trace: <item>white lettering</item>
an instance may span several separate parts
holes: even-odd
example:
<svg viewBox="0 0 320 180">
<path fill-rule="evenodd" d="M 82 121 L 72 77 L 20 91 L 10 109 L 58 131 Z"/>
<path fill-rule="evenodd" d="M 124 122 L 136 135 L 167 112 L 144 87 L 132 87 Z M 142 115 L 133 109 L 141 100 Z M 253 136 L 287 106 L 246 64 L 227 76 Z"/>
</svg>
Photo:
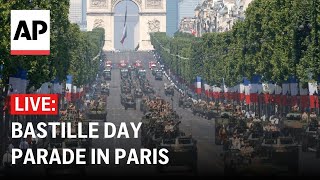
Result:
<svg viewBox="0 0 320 180">
<path fill-rule="evenodd" d="M 33 154 L 32 149 L 27 149 L 24 160 L 23 164 L 27 164 L 29 160 L 32 164 L 36 164 L 35 159 Z"/>
<path fill-rule="evenodd" d="M 15 97 L 15 110 L 18 111 L 24 111 L 24 109 L 19 107 L 19 97 Z"/>
<path fill-rule="evenodd" d="M 105 138 L 111 138 L 115 136 L 116 132 L 116 126 L 112 123 L 107 122 L 103 125 L 105 125 Z M 113 133 L 109 134 L 109 127 L 113 128 L 112 129 L 111 132 Z"/>
<path fill-rule="evenodd" d="M 42 97 L 42 111 L 50 111 L 52 110 L 48 107 L 47 109 L 47 106 L 50 106 L 50 97 Z"/>
<path fill-rule="evenodd" d="M 126 151 L 123 149 L 115 149 L 115 164 L 119 164 L 119 160 L 124 158 L 126 155 Z"/>
<path fill-rule="evenodd" d="M 167 155 L 166 155 L 169 151 L 166 149 L 160 149 L 159 151 L 159 155 L 162 159 L 163 157 L 163 161 L 161 158 L 159 161 L 160 164 L 163 165 L 168 164 L 169 163 L 169 159 Z"/>
<path fill-rule="evenodd" d="M 40 98 L 39 96 L 36 100 L 36 104 L 34 101 L 34 98 L 30 97 L 30 101 L 31 105 L 33 111 L 37 111 L 39 107 L 40 102 Z"/>
<path fill-rule="evenodd" d="M 127 164 L 131 164 L 132 160 L 134 163 L 135 164 L 139 164 L 139 160 L 135 149 L 131 149 L 128 156 Z"/>
<path fill-rule="evenodd" d="M 138 135 L 139 135 L 139 131 L 141 127 L 142 123 L 140 121 L 137 126 L 134 125 L 136 124 L 132 122 L 130 123 L 134 132 L 134 138 L 139 138 Z"/>
<path fill-rule="evenodd" d="M 16 160 L 22 157 L 23 153 L 22 154 L 22 150 L 14 148 L 12 150 L 12 164 L 16 164 Z"/>
<path fill-rule="evenodd" d="M 23 134 L 22 129 L 21 131 L 22 127 L 22 124 L 18 122 L 12 122 L 12 135 L 11 133 L 12 138 L 21 138 Z M 19 134 L 16 134 L 17 133 Z"/>
</svg>

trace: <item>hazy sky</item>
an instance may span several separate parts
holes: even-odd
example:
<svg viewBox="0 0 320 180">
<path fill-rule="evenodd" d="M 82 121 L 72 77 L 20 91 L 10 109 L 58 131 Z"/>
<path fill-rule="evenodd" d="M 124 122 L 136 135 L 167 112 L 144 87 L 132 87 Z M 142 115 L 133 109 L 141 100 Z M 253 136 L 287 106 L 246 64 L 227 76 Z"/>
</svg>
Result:
<svg viewBox="0 0 320 180">
<path fill-rule="evenodd" d="M 136 45 L 134 45 L 134 28 L 137 24 L 139 20 L 138 12 L 139 12 L 138 6 L 134 3 L 130 1 L 123 1 L 119 3 L 115 7 L 114 11 L 115 11 L 114 17 L 115 15 L 115 28 L 114 32 L 115 40 L 115 49 L 119 49 L 121 50 L 126 49 L 130 49 L 130 50 L 134 49 Z M 124 24 L 124 16 L 126 7 L 127 5 L 127 37 L 123 45 L 123 47 L 120 41 L 122 37 Z"/>
</svg>

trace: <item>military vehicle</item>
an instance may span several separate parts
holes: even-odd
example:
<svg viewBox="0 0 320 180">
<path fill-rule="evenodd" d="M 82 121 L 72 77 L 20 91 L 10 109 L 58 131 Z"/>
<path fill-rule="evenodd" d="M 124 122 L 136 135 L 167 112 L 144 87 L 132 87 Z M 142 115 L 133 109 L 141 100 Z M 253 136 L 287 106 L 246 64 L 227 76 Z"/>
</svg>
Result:
<svg viewBox="0 0 320 180">
<path fill-rule="evenodd" d="M 161 82 L 163 78 L 163 74 L 162 71 L 157 71 L 155 75 L 155 80 L 160 80 Z"/>
<path fill-rule="evenodd" d="M 270 161 L 274 166 L 287 167 L 289 171 L 294 173 L 294 172 L 298 173 L 299 167 L 299 147 L 298 143 L 296 143 L 292 137 L 278 136 L 279 137 L 275 136 L 273 137 L 264 139 L 262 144 L 261 145 L 261 152 L 260 156 L 266 160 Z"/>
<path fill-rule="evenodd" d="M 139 69 L 138 71 L 138 75 L 139 79 L 145 79 L 146 77 L 146 70 L 143 69 Z"/>
<path fill-rule="evenodd" d="M 192 99 L 187 97 L 181 96 L 179 99 L 178 106 L 180 107 L 187 108 L 191 108 L 193 104 L 193 103 Z"/>
<path fill-rule="evenodd" d="M 302 117 L 301 113 L 293 112 L 289 113 L 288 113 L 285 118 L 280 121 L 282 129 L 282 132 L 287 136 L 291 135 L 292 136 L 299 142 L 301 141 L 302 133 L 303 133 L 303 129 L 306 127 L 307 123 L 302 121 Z"/>
<path fill-rule="evenodd" d="M 85 165 L 77 165 L 75 160 L 70 164 L 58 164 L 54 163 L 49 165 L 49 164 L 44 166 L 47 175 L 63 173 L 63 174 L 67 173 L 68 174 L 83 174 L 84 176 L 85 170 Z M 58 150 L 60 159 L 63 159 L 62 150 L 67 148 L 71 150 L 75 153 L 77 153 L 74 151 L 78 148 L 82 148 L 78 139 L 70 139 L 54 138 L 56 139 L 51 139 L 49 143 L 47 148 L 49 156 L 50 157 L 54 148 Z M 71 157 L 65 157 L 68 159 Z M 87 153 L 86 158 L 88 155 Z"/>
<path fill-rule="evenodd" d="M 220 112 L 220 117 L 215 119 L 215 144 L 218 145 L 222 145 L 224 141 L 226 141 L 229 135 L 227 131 L 227 126 L 229 125 L 231 116 L 232 116 L 232 112 L 228 111 L 222 111 L 224 112 Z"/>
<path fill-rule="evenodd" d="M 316 158 L 320 158 L 320 135 L 317 136 L 319 137 L 315 140 L 317 140 L 316 151 Z"/>
<path fill-rule="evenodd" d="M 302 134 L 302 151 L 304 152 L 311 151 L 315 152 L 317 151 L 317 147 L 318 143 L 319 135 L 318 121 L 316 120 L 312 120 L 306 128 L 305 130 Z"/>
<path fill-rule="evenodd" d="M 223 152 L 222 156 L 224 164 L 224 174 L 227 175 L 235 174 L 239 168 L 242 164 L 242 160 L 241 156 L 240 151 L 239 149 L 227 149 L 227 150 Z"/>
<path fill-rule="evenodd" d="M 131 93 L 131 89 L 129 84 L 122 83 L 121 86 L 121 93 L 122 93 L 126 94 Z"/>
<path fill-rule="evenodd" d="M 93 141 L 89 138 L 83 139 L 69 139 L 61 138 L 60 131 L 60 129 L 57 129 L 56 138 L 51 138 L 51 136 L 47 137 L 48 142 L 45 143 L 45 147 L 48 151 L 49 156 L 47 157 L 50 157 L 53 150 L 53 149 L 57 149 L 59 154 L 60 159 L 62 159 L 62 150 L 68 148 L 66 149 L 71 149 L 75 154 L 75 150 L 79 148 L 83 148 L 86 149 L 85 159 L 86 163 L 89 163 L 89 151 L 91 147 Z M 85 165 L 77 165 L 75 160 L 73 163 L 69 164 L 55 164 L 46 165 L 44 166 L 47 174 L 64 172 L 63 173 L 65 174 L 66 172 L 72 174 L 76 173 L 77 174 L 84 174 L 85 172 Z M 72 122 L 72 128 L 71 130 L 73 134 L 75 133 L 78 128 L 78 122 L 82 122 L 82 134 L 84 135 L 88 135 L 89 133 L 89 123 L 80 117 L 78 116 L 77 111 L 68 109 L 66 114 L 65 114 L 61 120 L 62 121 L 67 121 Z M 66 158 L 69 159 L 69 157 Z M 58 171 L 60 172 L 55 172 Z"/>
<path fill-rule="evenodd" d="M 148 85 L 146 85 L 142 87 L 143 89 L 142 88 L 143 92 L 144 93 L 148 95 L 149 94 L 153 94 L 154 92 L 154 88 L 153 90 L 152 86 Z"/>
<path fill-rule="evenodd" d="M 128 79 L 129 78 L 129 74 L 128 69 L 121 69 L 120 71 L 121 79 Z"/>
<path fill-rule="evenodd" d="M 173 84 L 167 85 L 166 83 L 165 85 L 165 89 L 164 89 L 166 97 L 167 96 L 169 95 L 174 96 L 174 88 Z"/>
<path fill-rule="evenodd" d="M 134 92 L 135 99 L 136 98 L 142 98 L 143 94 L 142 90 L 140 88 L 136 88 Z"/>
<path fill-rule="evenodd" d="M 155 76 L 157 71 L 158 71 L 160 70 L 156 67 L 152 68 L 152 75 Z"/>
<path fill-rule="evenodd" d="M 193 104 L 192 108 L 190 109 L 192 109 L 192 113 L 195 115 L 199 115 L 200 117 L 204 117 L 205 115 L 205 110 L 207 106 L 207 103 L 204 101 L 200 101 L 200 102 Z"/>
<path fill-rule="evenodd" d="M 213 104 L 208 104 L 204 109 L 204 117 L 209 120 L 210 120 L 215 117 L 218 116 L 219 112 L 218 114 L 218 110 L 217 107 Z"/>
<path fill-rule="evenodd" d="M 87 107 L 87 112 L 86 114 L 88 119 L 93 120 L 102 120 L 106 121 L 107 116 L 106 103 L 106 102 L 99 100 L 95 100 L 93 103 L 89 104 L 88 109 Z"/>
<path fill-rule="evenodd" d="M 147 104 L 146 103 L 147 99 L 146 98 L 142 98 L 142 100 L 140 102 L 140 111 L 144 113 L 144 115 L 147 111 Z"/>
<path fill-rule="evenodd" d="M 136 110 L 136 102 L 134 97 L 130 94 L 121 94 L 121 103 L 125 108 L 126 111 L 129 108 L 134 108 L 132 109 Z"/>
<path fill-rule="evenodd" d="M 173 166 L 186 166 L 196 173 L 197 173 L 197 162 L 198 158 L 197 151 L 197 141 L 190 136 L 177 136 L 179 137 L 165 139 L 167 138 L 162 139 L 160 143 L 157 148 L 159 149 L 163 148 L 168 149 L 169 153 L 167 154 L 169 159 L 170 159 L 169 163 L 166 165 L 160 165 L 160 163 L 157 167 L 159 171 L 161 171 L 168 167 Z"/>
<path fill-rule="evenodd" d="M 105 80 L 110 81 L 111 79 L 111 69 L 107 69 L 103 71 L 103 75 Z"/>
<path fill-rule="evenodd" d="M 101 95 L 105 95 L 109 96 L 110 92 L 110 85 L 108 84 L 103 84 L 101 88 Z"/>
</svg>

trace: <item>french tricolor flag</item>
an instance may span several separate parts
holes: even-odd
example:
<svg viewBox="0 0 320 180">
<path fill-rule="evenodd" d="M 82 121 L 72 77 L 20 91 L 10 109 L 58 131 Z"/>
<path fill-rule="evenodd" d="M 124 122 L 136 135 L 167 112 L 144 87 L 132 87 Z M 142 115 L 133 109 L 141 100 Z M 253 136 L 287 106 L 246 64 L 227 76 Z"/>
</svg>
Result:
<svg viewBox="0 0 320 180">
<path fill-rule="evenodd" d="M 260 82 L 261 80 L 261 76 L 259 75 L 254 75 L 252 79 L 252 81 L 250 89 L 250 102 L 253 103 L 258 103 L 258 95 L 262 90 L 262 86 Z"/>
<path fill-rule="evenodd" d="M 251 103 L 250 96 L 250 89 L 251 85 L 250 81 L 246 78 L 245 77 L 243 82 L 244 88 L 245 98 L 246 104 L 250 104 Z"/>
<path fill-rule="evenodd" d="M 280 105 L 281 105 L 281 101 L 282 87 L 280 85 L 276 84 L 275 85 L 275 89 L 274 93 L 275 95 L 274 100 L 275 104 Z"/>
<path fill-rule="evenodd" d="M 217 100 L 218 98 L 219 100 L 220 96 L 221 88 L 214 86 L 212 86 L 212 97 Z"/>
<path fill-rule="evenodd" d="M 240 83 L 238 87 L 239 97 L 239 101 L 243 102 L 245 99 L 245 86 L 242 82 L 241 85 Z"/>
<path fill-rule="evenodd" d="M 72 100 L 76 100 L 77 98 L 77 86 L 73 85 L 72 88 Z"/>
<path fill-rule="evenodd" d="M 211 96 L 210 93 L 210 86 L 206 83 L 204 84 L 205 94 L 208 98 L 209 97 Z"/>
<path fill-rule="evenodd" d="M 302 109 L 303 110 L 309 107 L 309 92 L 308 88 L 303 88 L 303 87 L 302 83 L 299 83 L 300 100 L 300 106 Z"/>
<path fill-rule="evenodd" d="M 286 106 L 290 105 L 288 103 L 289 98 L 288 100 L 288 96 L 290 93 L 289 89 L 290 87 L 289 83 L 286 82 L 282 84 L 282 96 L 281 105 Z"/>
<path fill-rule="evenodd" d="M 309 90 L 310 102 L 310 108 L 319 108 L 319 104 L 317 94 L 318 94 L 317 83 L 318 82 L 309 82 L 308 85 Z"/>
<path fill-rule="evenodd" d="M 298 84 L 298 83 L 297 79 L 293 76 L 292 75 L 289 79 L 289 83 L 291 98 L 291 106 L 299 105 L 298 104 L 298 99 L 297 97 L 299 89 Z"/>
<path fill-rule="evenodd" d="M 196 79 L 196 94 L 201 94 L 201 77 L 197 76 Z"/>
<path fill-rule="evenodd" d="M 229 92 L 230 88 L 228 88 L 225 84 L 223 80 L 223 88 L 222 86 L 223 91 L 223 95 L 225 100 L 229 99 Z"/>
<path fill-rule="evenodd" d="M 67 77 L 66 84 L 66 92 L 65 90 L 66 96 L 66 100 L 70 102 L 71 101 L 72 93 L 72 79 L 73 79 L 72 75 L 68 75 Z"/>
</svg>

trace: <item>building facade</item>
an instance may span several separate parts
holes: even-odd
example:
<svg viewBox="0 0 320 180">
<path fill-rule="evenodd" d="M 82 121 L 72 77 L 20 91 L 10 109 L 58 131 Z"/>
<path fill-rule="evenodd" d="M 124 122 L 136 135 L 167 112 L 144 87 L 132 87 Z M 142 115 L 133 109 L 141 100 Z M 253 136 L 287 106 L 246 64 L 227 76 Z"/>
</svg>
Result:
<svg viewBox="0 0 320 180">
<path fill-rule="evenodd" d="M 69 17 L 70 22 L 78 24 L 81 30 L 86 30 L 86 8 L 87 4 L 86 0 L 70 0 Z"/>
<path fill-rule="evenodd" d="M 167 1 L 166 7 L 167 9 L 167 14 L 166 19 L 167 25 L 166 29 L 167 28 L 166 32 L 168 36 L 172 37 L 174 34 L 174 33 L 178 31 L 179 17 L 179 0 L 171 0 Z"/>
<path fill-rule="evenodd" d="M 195 26 L 197 36 L 202 36 L 202 34 L 210 32 L 223 32 L 231 30 L 234 24 L 238 21 L 244 20 L 245 16 L 245 11 L 248 6 L 253 0 L 206 0 L 199 5 L 195 8 L 196 28 Z"/>
<path fill-rule="evenodd" d="M 195 35 L 196 35 L 195 26 L 196 28 L 196 19 L 194 17 L 190 17 L 188 18 L 183 18 L 180 22 L 179 28 L 179 32 L 185 33 L 189 33 Z"/>
</svg>

